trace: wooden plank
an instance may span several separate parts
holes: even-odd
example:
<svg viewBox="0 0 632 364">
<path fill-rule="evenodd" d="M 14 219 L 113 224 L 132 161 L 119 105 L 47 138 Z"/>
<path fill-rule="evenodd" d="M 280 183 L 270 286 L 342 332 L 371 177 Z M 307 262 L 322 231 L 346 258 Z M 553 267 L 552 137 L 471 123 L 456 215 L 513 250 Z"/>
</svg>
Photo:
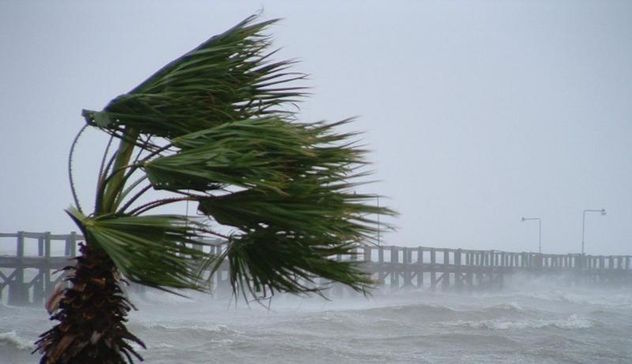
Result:
<svg viewBox="0 0 632 364">
<path fill-rule="evenodd" d="M 392 269 L 391 270 L 390 284 L 391 288 L 396 287 L 394 288 L 399 288 L 399 272 L 396 265 L 399 261 L 399 251 L 398 247 L 394 246 L 391 246 L 390 249 L 390 262 L 395 264 L 391 264 Z"/>
<path fill-rule="evenodd" d="M 454 281 L 457 291 L 461 291 L 463 287 L 463 278 L 461 271 L 462 261 L 461 263 L 462 255 L 462 251 L 459 249 L 454 252 L 454 260 L 455 270 Z"/>
<path fill-rule="evenodd" d="M 350 249 L 350 253 L 349 258 L 350 261 L 357 261 L 357 254 L 359 254 L 357 249 L 359 249 L 356 247 L 354 247 Z"/>
<path fill-rule="evenodd" d="M 430 280 L 431 288 L 433 291 L 436 287 L 437 280 L 436 279 L 436 266 L 435 268 L 436 260 L 436 252 L 434 248 L 430 248 L 430 261 L 431 265 Z"/>
<path fill-rule="evenodd" d="M 372 250 L 373 249 L 369 246 L 364 246 L 363 249 L 364 249 L 363 254 L 363 260 L 366 264 L 367 263 L 371 262 Z"/>
<path fill-rule="evenodd" d="M 403 250 L 404 272 L 403 271 L 404 277 L 404 286 L 407 287 L 412 286 L 412 272 L 409 268 L 412 263 L 412 249 L 404 246 Z"/>
<path fill-rule="evenodd" d="M 380 284 L 384 284 L 385 282 L 385 276 L 386 276 L 384 272 L 384 247 L 380 245 L 378 252 L 379 271 L 378 275 L 378 279 Z"/>
<path fill-rule="evenodd" d="M 72 231 L 66 238 L 65 241 L 65 255 L 68 256 L 72 257 L 76 256 L 76 250 L 77 236 L 76 232 Z"/>
<path fill-rule="evenodd" d="M 44 235 L 44 255 L 46 259 L 44 269 L 39 270 L 43 283 L 41 287 L 43 289 L 42 296 L 45 297 L 53 291 L 53 287 L 51 283 L 50 268 L 51 246 L 51 233 L 47 231 Z"/>
<path fill-rule="evenodd" d="M 24 267 L 23 263 L 24 259 L 24 254 L 25 232 L 19 231 L 17 235 L 16 257 L 13 276 L 13 280 L 9 284 L 9 290 L 8 303 L 11 305 L 22 305 L 26 303 L 26 291 L 24 285 Z"/>
<path fill-rule="evenodd" d="M 43 236 L 38 238 L 38 256 L 43 256 L 44 254 L 44 238 Z"/>
</svg>

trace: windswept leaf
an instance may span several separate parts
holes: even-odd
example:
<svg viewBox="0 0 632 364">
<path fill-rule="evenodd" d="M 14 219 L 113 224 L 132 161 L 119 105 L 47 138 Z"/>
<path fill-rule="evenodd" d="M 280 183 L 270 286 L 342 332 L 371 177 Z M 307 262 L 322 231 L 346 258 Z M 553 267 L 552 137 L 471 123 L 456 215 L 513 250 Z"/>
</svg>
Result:
<svg viewBox="0 0 632 364">
<path fill-rule="evenodd" d="M 328 286 L 316 284 L 315 278 L 320 277 L 333 282 L 340 282 L 362 292 L 372 284 L 368 276 L 360 267 L 357 262 L 333 260 L 335 254 L 347 255 L 354 254 L 353 249 L 356 245 L 338 241 L 334 243 L 330 239 L 290 234 L 270 227 L 245 234 L 232 237 L 225 255 L 230 267 L 230 278 L 235 294 L 241 290 L 251 293 L 254 297 L 259 298 L 270 296 L 277 292 L 304 293 L 317 293 Z M 213 260 L 206 263 L 212 267 Z"/>
<path fill-rule="evenodd" d="M 315 184 L 325 184 L 352 177 L 355 168 L 363 164 L 362 155 L 363 151 L 350 145 L 338 146 L 334 143 L 344 141 L 348 134 L 338 135 L 330 131 L 331 124 L 320 123 L 306 124 L 290 123 L 278 118 L 264 118 L 233 122 L 187 134 L 173 140 L 173 145 L 181 149 L 177 153 L 148 161 L 143 166 L 153 186 L 158 189 L 209 191 L 221 186 L 232 185 L 247 188 L 259 188 L 283 193 L 295 180 L 309 176 L 317 178 Z"/>
<path fill-rule="evenodd" d="M 248 18 L 224 33 L 211 38 L 196 48 L 168 64 L 127 94 L 121 95 L 113 100 L 100 112 L 86 110 L 83 114 L 87 122 L 113 133 L 127 125 L 145 134 L 171 138 L 232 121 L 273 114 L 282 114 L 286 112 L 283 105 L 295 102 L 303 96 L 303 87 L 286 85 L 302 78 L 303 75 L 285 71 L 292 61 L 270 62 L 269 55 L 274 52 L 269 51 L 270 40 L 261 33 L 275 20 L 253 24 L 254 16 Z"/>
<path fill-rule="evenodd" d="M 104 249 L 122 272 L 132 280 L 155 287 L 199 289 L 193 270 L 203 256 L 185 245 L 195 241 L 203 229 L 211 229 L 212 221 L 234 228 L 224 256 L 206 258 L 207 267 L 219 267 L 225 257 L 229 261 L 235 289 L 305 292 L 318 289 L 309 280 L 318 275 L 360 289 L 369 281 L 351 264 L 331 261 L 331 254 L 347 254 L 355 244 L 372 242 L 377 230 L 376 215 L 394 215 L 390 209 L 374 206 L 375 195 L 356 194 L 354 188 L 363 182 L 366 151 L 358 146 L 355 133 L 341 133 L 336 130 L 350 121 L 307 123 L 296 123 L 294 103 L 303 96 L 303 88 L 292 83 L 302 79 L 304 75 L 288 70 L 293 61 L 272 61 L 270 39 L 262 33 L 273 21 L 257 23 L 250 17 L 226 32 L 211 38 L 196 48 L 165 66 L 131 91 L 115 98 L 101 111 L 83 111 L 85 120 L 122 140 L 97 196 L 97 217 L 77 219 L 93 241 Z M 184 200 L 198 202 L 198 210 L 209 217 L 203 225 L 187 224 L 187 218 L 180 216 L 159 217 L 142 215 L 159 206 Z M 185 197 L 139 203 L 141 195 L 151 189 L 170 191 Z M 133 173 L 144 173 L 150 184 L 138 191 L 127 181 Z M 131 161 L 131 148 L 140 148 L 144 157 Z M 169 275 L 160 270 L 160 266 L 172 266 Z M 383 230 L 391 227 L 382 223 Z"/>
<path fill-rule="evenodd" d="M 94 243 L 106 252 L 123 275 L 131 281 L 164 290 L 179 289 L 205 290 L 203 286 L 199 284 L 197 270 L 205 255 L 201 248 L 207 244 L 201 240 L 199 224 L 179 215 L 118 216 L 106 216 L 94 218 L 84 216 L 76 210 L 72 209 L 67 211 L 79 225 L 89 243 Z"/>
<path fill-rule="evenodd" d="M 247 190 L 221 196 L 201 199 L 198 207 L 199 211 L 212 217 L 221 224 L 238 227 L 244 231 L 249 231 L 268 225 L 273 225 L 289 231 L 303 231 L 305 235 L 329 236 L 341 241 L 352 240 L 359 240 L 370 241 L 375 231 L 376 223 L 368 217 L 377 214 L 390 215 L 394 213 L 387 208 L 370 205 L 363 202 L 369 199 L 373 201 L 375 196 L 345 193 L 332 188 L 323 187 L 315 184 L 309 190 L 298 182 L 291 185 L 284 194 Z"/>
</svg>

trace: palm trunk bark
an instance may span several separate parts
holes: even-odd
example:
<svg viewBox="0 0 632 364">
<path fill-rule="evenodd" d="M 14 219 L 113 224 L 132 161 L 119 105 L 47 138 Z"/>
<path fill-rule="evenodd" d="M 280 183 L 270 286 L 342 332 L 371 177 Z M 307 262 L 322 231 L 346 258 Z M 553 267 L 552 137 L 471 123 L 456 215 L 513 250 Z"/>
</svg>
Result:
<svg viewBox="0 0 632 364">
<path fill-rule="evenodd" d="M 125 323 L 128 312 L 133 308 L 121 287 L 122 283 L 110 258 L 103 251 L 88 242 L 80 247 L 81 256 L 77 257 L 77 265 L 64 268 L 69 272 L 66 281 L 71 283 L 70 287 L 57 291 L 50 299 L 47 308 L 52 315 L 51 320 L 61 321 L 40 337 L 36 344 L 42 355 L 40 364 L 66 364 L 93 363 L 118 364 L 132 361 L 132 354 L 142 361 L 141 356 L 131 347 L 130 342 L 134 342 L 143 347 L 143 343 L 126 329 Z"/>
</svg>

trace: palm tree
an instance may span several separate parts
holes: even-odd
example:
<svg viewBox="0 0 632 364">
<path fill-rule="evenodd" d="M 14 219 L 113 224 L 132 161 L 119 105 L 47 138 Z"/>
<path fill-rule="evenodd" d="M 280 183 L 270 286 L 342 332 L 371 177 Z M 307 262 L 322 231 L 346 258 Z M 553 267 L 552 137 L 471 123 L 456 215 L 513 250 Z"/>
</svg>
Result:
<svg viewBox="0 0 632 364">
<path fill-rule="evenodd" d="M 274 20 L 257 23 L 250 17 L 224 33 L 217 35 L 159 70 L 133 90 L 112 100 L 102 111 L 83 110 L 86 123 L 74 140 L 69 159 L 69 172 L 74 203 L 67 211 L 86 238 L 74 265 L 66 267 L 68 285 L 54 293 L 47 305 L 52 320 L 60 321 L 36 342 L 43 363 L 122 363 L 142 359 L 131 344 L 145 345 L 125 327 L 128 312 L 134 308 L 121 286 L 130 281 L 178 294 L 184 289 L 207 291 L 211 277 L 223 261 L 228 261 L 233 292 L 260 298 L 283 292 L 299 294 L 319 293 L 325 286 L 316 284 L 316 276 L 365 292 L 372 282 L 354 262 L 331 260 L 332 255 L 352 255 L 358 243 L 372 242 L 376 228 L 374 214 L 393 214 L 390 210 L 369 205 L 375 195 L 353 193 L 359 177 L 363 176 L 364 152 L 352 139 L 355 133 L 336 133 L 333 129 L 350 120 L 333 123 L 297 123 L 296 103 L 306 94 L 304 88 L 294 84 L 305 76 L 288 70 L 293 61 L 271 62 L 270 39 L 262 33 Z M 89 127 L 100 129 L 111 136 L 100 165 L 93 212 L 83 211 L 73 185 L 71 165 L 73 150 L 82 131 Z M 197 203 L 198 216 L 154 213 L 158 207 L 186 202 Z M 223 253 L 214 255 L 208 251 L 209 236 L 221 239 Z M 170 196 L 151 199 L 151 190 L 161 190 Z M 119 142 L 117 150 L 110 150 L 113 141 Z"/>
</svg>

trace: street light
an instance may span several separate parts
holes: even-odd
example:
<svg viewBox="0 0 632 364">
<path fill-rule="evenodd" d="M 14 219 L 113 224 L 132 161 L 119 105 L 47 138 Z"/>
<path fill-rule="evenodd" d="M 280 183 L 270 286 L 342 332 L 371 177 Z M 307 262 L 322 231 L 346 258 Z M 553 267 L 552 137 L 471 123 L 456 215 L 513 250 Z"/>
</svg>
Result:
<svg viewBox="0 0 632 364">
<path fill-rule="evenodd" d="M 582 229 L 582 256 L 585 252 L 584 248 L 585 246 L 585 225 L 586 213 L 591 212 L 599 212 L 602 216 L 606 215 L 606 210 L 602 208 L 603 209 L 589 209 L 583 210 Z"/>
<path fill-rule="evenodd" d="M 533 217 L 525 218 L 527 217 L 522 217 L 521 221 L 523 222 L 528 221 L 538 221 L 539 231 L 539 240 L 538 251 L 540 255 L 542 253 L 541 248 L 541 218 L 537 217 Z"/>
</svg>

